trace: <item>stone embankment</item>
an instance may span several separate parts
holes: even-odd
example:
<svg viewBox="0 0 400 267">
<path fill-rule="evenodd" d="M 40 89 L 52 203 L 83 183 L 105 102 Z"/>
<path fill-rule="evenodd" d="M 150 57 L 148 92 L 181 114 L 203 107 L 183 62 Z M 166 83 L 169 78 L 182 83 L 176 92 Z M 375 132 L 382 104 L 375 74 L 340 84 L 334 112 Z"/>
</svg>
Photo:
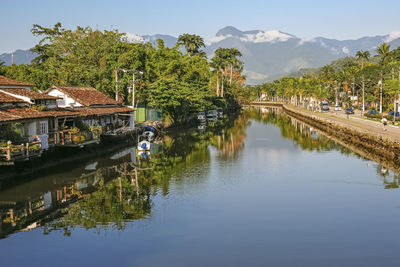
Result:
<svg viewBox="0 0 400 267">
<path fill-rule="evenodd" d="M 371 126 L 370 122 L 359 120 L 358 121 L 342 118 L 332 115 L 309 111 L 303 108 L 295 107 L 291 105 L 280 103 L 272 103 L 254 103 L 255 105 L 272 106 L 281 106 L 287 114 L 323 132 L 337 140 L 357 149 L 355 150 L 366 157 L 377 161 L 381 163 L 383 162 L 387 163 L 399 170 L 400 164 L 400 135 L 391 128 L 386 133 L 379 124 Z"/>
</svg>

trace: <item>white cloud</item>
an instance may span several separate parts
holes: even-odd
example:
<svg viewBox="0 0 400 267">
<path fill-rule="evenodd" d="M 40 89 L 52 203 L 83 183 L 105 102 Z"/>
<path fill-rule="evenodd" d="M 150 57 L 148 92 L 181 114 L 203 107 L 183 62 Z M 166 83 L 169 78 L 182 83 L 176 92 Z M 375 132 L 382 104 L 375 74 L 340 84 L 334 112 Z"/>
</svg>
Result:
<svg viewBox="0 0 400 267">
<path fill-rule="evenodd" d="M 400 32 L 391 32 L 387 37 L 385 40 L 385 42 L 390 42 L 396 39 L 400 38 Z"/>
<path fill-rule="evenodd" d="M 343 53 L 348 54 L 350 53 L 349 49 L 347 47 L 343 47 L 342 50 Z"/>
<path fill-rule="evenodd" d="M 210 44 L 219 42 L 227 38 L 232 37 L 232 35 L 230 34 L 226 35 L 222 35 L 213 37 L 207 40 L 206 41 L 207 44 Z"/>
<path fill-rule="evenodd" d="M 305 42 L 314 43 L 316 42 L 315 38 L 303 38 L 299 40 L 298 46 L 299 46 L 303 45 Z"/>
<path fill-rule="evenodd" d="M 125 37 L 127 41 L 127 42 L 132 43 L 144 43 L 148 41 L 144 38 L 138 35 L 131 33 L 127 32 L 129 33 L 125 33 Z"/>
<path fill-rule="evenodd" d="M 269 31 L 261 31 L 256 34 L 245 34 L 245 36 L 240 38 L 241 41 L 257 43 L 268 42 L 280 42 L 278 41 L 284 42 L 292 38 L 294 38 L 293 37 L 287 34 L 281 32 L 277 30 L 273 30 Z"/>
</svg>

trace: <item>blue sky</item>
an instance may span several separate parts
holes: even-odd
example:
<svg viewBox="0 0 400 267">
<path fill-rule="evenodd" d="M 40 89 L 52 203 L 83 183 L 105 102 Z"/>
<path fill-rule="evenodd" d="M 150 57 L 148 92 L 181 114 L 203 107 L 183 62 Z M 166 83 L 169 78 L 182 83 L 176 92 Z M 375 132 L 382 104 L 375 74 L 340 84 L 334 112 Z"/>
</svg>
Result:
<svg viewBox="0 0 400 267">
<path fill-rule="evenodd" d="M 340 0 L 330 1 L 307 0 L 299 1 L 290 0 L 272 1 L 250 0 L 209 0 L 199 1 L 167 0 L 145 0 L 139 1 L 107 0 L 88 1 L 66 0 L 62 1 L 52 0 L 1 0 L 0 19 L 0 53 L 9 52 L 19 48 L 24 49 L 32 47 L 37 41 L 30 32 L 33 23 L 49 27 L 60 21 L 65 28 L 74 28 L 78 25 L 102 29 L 108 29 L 115 28 L 122 32 L 129 32 L 142 35 L 159 33 L 177 36 L 182 33 L 193 33 L 198 34 L 207 39 L 212 37 L 220 28 L 230 25 L 242 30 L 250 30 L 254 29 L 267 30 L 277 29 L 297 36 L 301 38 L 311 38 L 319 36 L 340 39 L 353 39 L 365 36 L 381 35 L 400 30 L 400 21 L 397 14 L 400 10 L 400 1 L 390 0 L 373 1 L 367 0 L 344 1 Z"/>
</svg>

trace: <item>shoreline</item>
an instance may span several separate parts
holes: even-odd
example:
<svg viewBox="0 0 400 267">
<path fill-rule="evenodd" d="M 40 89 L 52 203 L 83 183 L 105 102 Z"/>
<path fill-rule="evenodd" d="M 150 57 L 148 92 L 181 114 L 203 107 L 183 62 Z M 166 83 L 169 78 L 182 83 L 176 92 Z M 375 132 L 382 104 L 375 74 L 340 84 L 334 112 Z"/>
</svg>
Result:
<svg viewBox="0 0 400 267">
<path fill-rule="evenodd" d="M 303 122 L 324 133 L 333 140 L 351 149 L 360 155 L 396 170 L 400 170 L 400 134 L 397 138 L 382 131 L 382 132 L 374 128 L 366 129 L 369 125 L 362 125 L 362 122 L 357 121 L 353 121 L 343 118 L 336 117 L 332 115 L 310 111 L 279 102 L 252 103 L 253 106 L 278 107 L 281 107 L 286 114 Z"/>
</svg>

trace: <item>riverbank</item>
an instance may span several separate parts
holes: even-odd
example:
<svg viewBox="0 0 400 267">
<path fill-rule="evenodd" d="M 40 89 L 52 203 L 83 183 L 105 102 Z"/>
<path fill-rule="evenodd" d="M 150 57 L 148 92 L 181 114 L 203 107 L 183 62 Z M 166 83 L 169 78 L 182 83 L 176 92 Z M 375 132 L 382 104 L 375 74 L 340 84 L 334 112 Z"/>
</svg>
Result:
<svg viewBox="0 0 400 267">
<path fill-rule="evenodd" d="M 259 102 L 253 104 L 256 106 L 264 106 L 281 107 L 289 115 L 306 123 L 315 128 L 344 143 L 357 148 L 357 152 L 367 157 L 377 161 L 387 163 L 397 169 L 400 167 L 400 129 L 393 127 L 388 127 L 388 131 L 383 131 L 382 125 L 377 123 L 354 117 L 345 118 L 327 113 L 314 112 L 287 104 L 276 102 Z"/>
</svg>

